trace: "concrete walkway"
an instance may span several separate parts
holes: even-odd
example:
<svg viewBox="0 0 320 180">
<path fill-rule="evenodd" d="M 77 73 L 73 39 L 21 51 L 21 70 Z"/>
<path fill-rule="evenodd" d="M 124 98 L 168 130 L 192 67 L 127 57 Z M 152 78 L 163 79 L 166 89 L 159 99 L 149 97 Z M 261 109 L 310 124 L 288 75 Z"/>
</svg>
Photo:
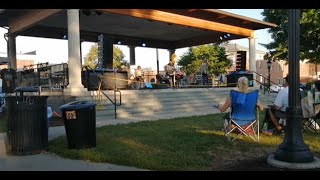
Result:
<svg viewBox="0 0 320 180">
<path fill-rule="evenodd" d="M 74 160 L 62 158 L 56 155 L 48 153 L 44 153 L 35 155 L 21 156 L 9 156 L 6 154 L 4 137 L 5 139 L 5 133 L 0 133 L 0 171 L 148 171 L 146 170 L 127 166 L 123 166 L 115 165 L 107 163 L 94 163 L 86 161 L 78 160 Z M 60 136 L 65 135 L 65 131 L 64 126 L 58 126 L 49 128 L 49 141 L 55 138 Z M 111 120 L 99 119 L 97 117 L 97 127 L 106 125 L 123 123 L 138 122 L 136 121 L 132 121 L 117 119 L 109 119 Z"/>
</svg>

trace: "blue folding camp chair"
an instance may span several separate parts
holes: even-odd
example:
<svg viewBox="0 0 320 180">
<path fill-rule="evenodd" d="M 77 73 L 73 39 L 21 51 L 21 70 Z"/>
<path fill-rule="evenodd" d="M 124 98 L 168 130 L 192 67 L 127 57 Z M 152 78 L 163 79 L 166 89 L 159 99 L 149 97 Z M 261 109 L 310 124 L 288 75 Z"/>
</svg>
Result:
<svg viewBox="0 0 320 180">
<path fill-rule="evenodd" d="M 240 135 L 244 135 L 249 137 L 255 141 L 259 141 L 259 115 L 256 104 L 257 104 L 259 94 L 258 90 L 248 93 L 244 93 L 233 90 L 232 89 L 230 93 L 231 101 L 231 109 L 229 119 L 225 119 L 224 127 L 225 135 L 229 141 L 233 141 L 239 137 Z"/>
</svg>

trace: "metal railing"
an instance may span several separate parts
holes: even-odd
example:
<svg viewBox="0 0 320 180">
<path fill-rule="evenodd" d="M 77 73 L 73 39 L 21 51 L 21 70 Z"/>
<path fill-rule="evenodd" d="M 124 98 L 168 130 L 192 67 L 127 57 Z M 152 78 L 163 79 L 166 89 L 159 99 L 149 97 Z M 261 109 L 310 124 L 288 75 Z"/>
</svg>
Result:
<svg viewBox="0 0 320 180">
<path fill-rule="evenodd" d="M 89 88 L 91 83 L 94 87 L 98 87 L 98 91 L 102 93 L 114 106 L 115 119 L 117 119 L 117 106 L 121 106 L 122 104 L 122 96 L 121 92 L 116 86 L 116 82 L 114 83 L 115 85 L 113 90 L 114 92 L 114 100 L 111 99 L 105 92 L 101 91 L 101 88 L 102 82 L 106 83 L 103 78 L 102 78 L 100 74 L 97 73 L 93 70 L 85 66 L 86 71 L 90 71 L 92 72 L 100 78 L 99 85 L 95 84 L 90 78 L 90 76 L 88 72 L 86 79 L 87 83 L 87 87 Z M 117 105 L 117 91 L 119 94 L 119 102 Z M 114 73 L 116 73 L 115 71 Z"/>
<path fill-rule="evenodd" d="M 278 85 L 278 83 L 276 83 L 270 80 L 269 82 L 269 79 L 261 74 L 254 71 L 250 71 L 253 73 L 262 77 L 263 78 L 262 82 L 263 80 L 263 83 L 256 79 L 258 78 L 256 78 L 253 80 L 263 86 L 264 92 L 265 95 L 266 89 L 270 94 L 270 88 L 272 84 Z M 270 86 L 269 84 L 270 81 Z"/>
</svg>

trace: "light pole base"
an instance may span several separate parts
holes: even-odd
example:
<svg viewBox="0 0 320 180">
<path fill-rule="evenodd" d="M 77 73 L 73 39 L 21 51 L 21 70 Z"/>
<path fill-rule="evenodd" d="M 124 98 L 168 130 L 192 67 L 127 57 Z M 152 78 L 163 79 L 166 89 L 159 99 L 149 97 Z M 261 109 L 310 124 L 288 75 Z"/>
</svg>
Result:
<svg viewBox="0 0 320 180">
<path fill-rule="evenodd" d="M 305 163 L 292 163 L 280 161 L 274 158 L 274 154 L 271 154 L 267 159 L 267 163 L 272 166 L 279 168 L 290 169 L 315 169 L 320 168 L 320 159 L 316 157 L 314 157 L 314 161 L 313 162 Z"/>
</svg>

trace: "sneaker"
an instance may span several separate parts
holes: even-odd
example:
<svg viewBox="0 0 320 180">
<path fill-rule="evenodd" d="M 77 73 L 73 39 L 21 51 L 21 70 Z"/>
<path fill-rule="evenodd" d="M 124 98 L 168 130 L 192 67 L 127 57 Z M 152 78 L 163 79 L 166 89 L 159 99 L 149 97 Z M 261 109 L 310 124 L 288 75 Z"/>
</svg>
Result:
<svg viewBox="0 0 320 180">
<path fill-rule="evenodd" d="M 273 129 L 269 129 L 265 130 L 261 130 L 261 133 L 269 136 L 273 135 Z"/>
<path fill-rule="evenodd" d="M 272 134 L 277 135 L 284 135 L 285 133 L 283 129 L 279 131 L 278 130 L 274 130 L 274 133 Z"/>
</svg>

